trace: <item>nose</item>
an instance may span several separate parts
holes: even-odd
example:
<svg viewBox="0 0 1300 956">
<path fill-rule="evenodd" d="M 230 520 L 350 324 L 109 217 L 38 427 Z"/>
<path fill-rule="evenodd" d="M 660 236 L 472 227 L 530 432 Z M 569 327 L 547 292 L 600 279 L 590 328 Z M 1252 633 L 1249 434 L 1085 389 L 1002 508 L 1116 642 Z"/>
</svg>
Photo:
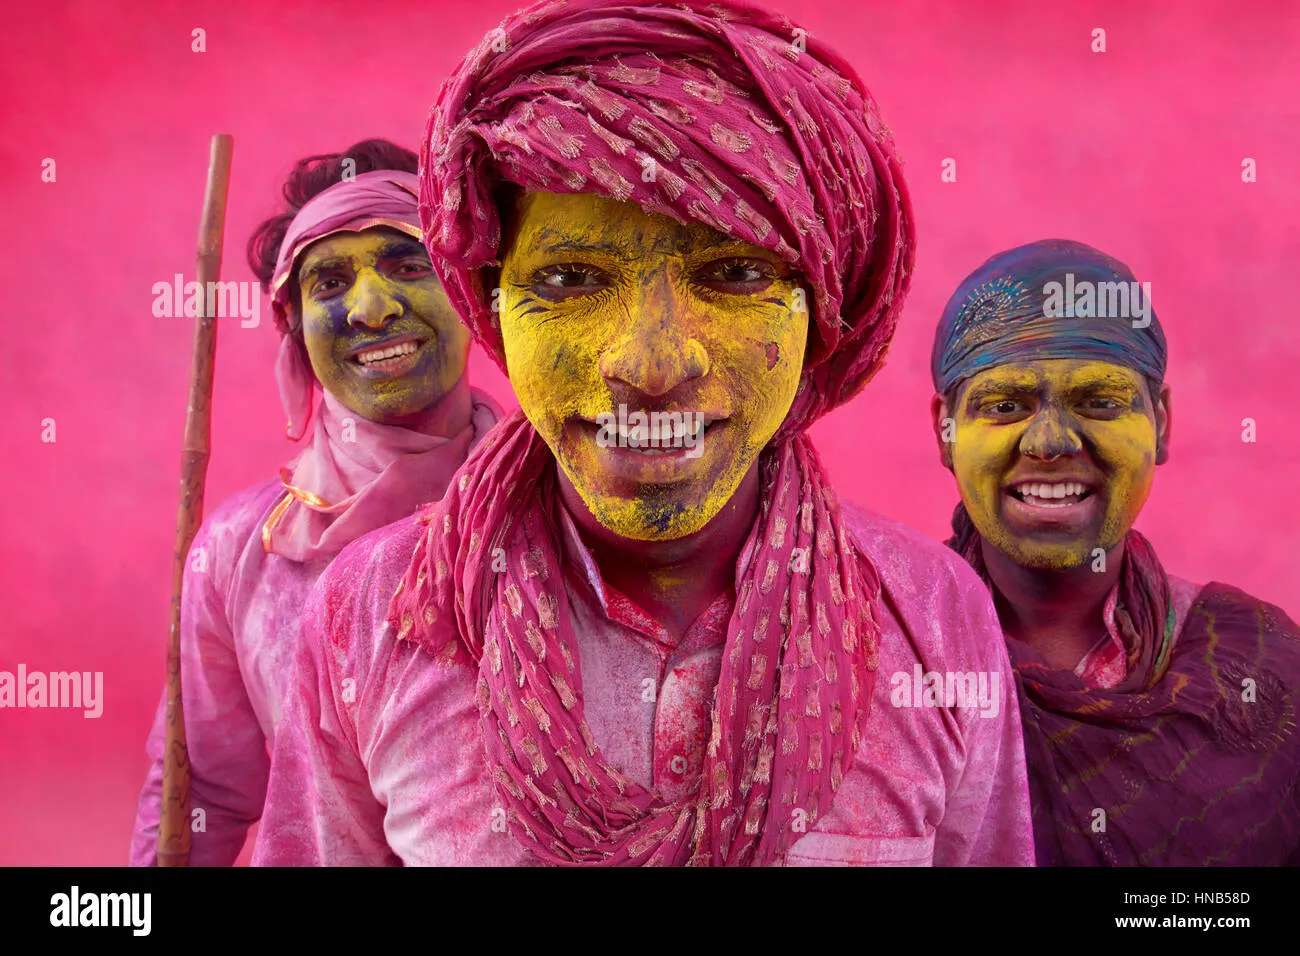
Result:
<svg viewBox="0 0 1300 956">
<path fill-rule="evenodd" d="M 598 368 L 606 381 L 622 383 L 648 396 L 657 397 L 667 394 L 683 383 L 707 375 L 710 368 L 708 355 L 702 344 L 690 334 L 690 308 L 676 289 L 667 268 L 660 268 L 640 283 L 628 319 L 628 326 L 601 356 Z"/>
<path fill-rule="evenodd" d="M 1046 407 L 1035 415 L 1022 437 L 1020 448 L 1021 453 L 1028 457 L 1048 461 L 1061 457 L 1080 453 L 1083 449 L 1082 441 L 1061 408 Z"/>
<path fill-rule="evenodd" d="M 366 268 L 358 273 L 352 292 L 352 303 L 348 315 L 348 321 L 351 326 L 379 329 L 404 314 L 405 309 L 401 300 L 393 294 L 390 284 L 373 270 Z"/>
</svg>

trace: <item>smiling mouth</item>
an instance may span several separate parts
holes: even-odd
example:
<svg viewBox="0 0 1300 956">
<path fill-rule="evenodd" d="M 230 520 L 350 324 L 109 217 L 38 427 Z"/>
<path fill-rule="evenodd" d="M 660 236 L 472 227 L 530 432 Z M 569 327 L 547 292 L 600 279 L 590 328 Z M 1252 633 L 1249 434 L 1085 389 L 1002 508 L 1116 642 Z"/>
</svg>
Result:
<svg viewBox="0 0 1300 956">
<path fill-rule="evenodd" d="M 351 361 L 366 367 L 382 367 L 386 364 L 396 364 L 396 360 L 411 354 L 417 351 L 421 343 L 413 341 L 407 341 L 396 345 L 376 347 L 355 353 L 350 357 Z"/>
<path fill-rule="evenodd" d="M 1048 509 L 1059 509 L 1071 507 L 1089 499 L 1095 493 L 1090 486 L 1074 481 L 1064 482 L 1020 482 L 1007 489 L 1007 493 L 1017 500 L 1032 507 Z"/>
<path fill-rule="evenodd" d="M 698 413 L 673 413 L 671 419 L 667 413 L 648 414 L 645 425 L 633 425 L 626 420 L 631 413 L 617 418 L 614 436 L 605 437 L 605 425 L 584 417 L 578 420 L 579 427 L 591 434 L 592 439 L 602 449 L 637 456 L 698 458 L 702 453 L 705 436 L 726 424 L 726 419 Z"/>
<path fill-rule="evenodd" d="M 691 424 L 686 423 L 684 416 L 673 422 L 658 422 L 641 429 L 630 427 L 621 422 L 617 431 L 617 446 L 629 451 L 645 455 L 663 455 L 699 447 L 703 440 L 710 423 L 701 416 Z"/>
<path fill-rule="evenodd" d="M 729 420 L 705 415 L 698 418 L 692 415 L 689 422 L 656 421 L 653 428 L 632 426 L 607 428 L 585 417 L 570 419 L 571 436 L 596 454 L 595 466 L 618 493 L 628 497 L 638 497 L 647 485 L 674 485 L 697 473 L 709 458 L 706 454 L 720 440 L 714 435 L 725 433 Z"/>
</svg>

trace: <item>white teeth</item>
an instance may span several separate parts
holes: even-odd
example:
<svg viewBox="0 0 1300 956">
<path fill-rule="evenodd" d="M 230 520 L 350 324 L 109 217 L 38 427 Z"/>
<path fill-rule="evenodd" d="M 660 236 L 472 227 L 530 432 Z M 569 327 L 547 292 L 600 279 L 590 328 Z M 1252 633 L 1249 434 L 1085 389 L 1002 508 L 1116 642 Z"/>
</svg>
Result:
<svg viewBox="0 0 1300 956">
<path fill-rule="evenodd" d="M 667 447 L 675 448 L 684 446 L 687 435 L 693 435 L 696 440 L 701 439 L 707 428 L 707 424 L 701 418 L 695 426 L 688 425 L 684 420 L 672 421 L 651 421 L 644 426 L 633 426 L 624 422 L 619 424 L 617 431 L 620 445 L 644 451 L 656 452 Z M 659 446 L 657 448 L 641 446 Z"/>
<path fill-rule="evenodd" d="M 417 343 L 409 342 L 394 346 L 357 353 L 356 360 L 362 364 L 371 364 L 414 353 L 418 348 Z"/>
<path fill-rule="evenodd" d="M 1062 507 L 1074 502 L 1064 502 L 1055 505 L 1056 500 L 1084 495 L 1087 490 L 1087 486 L 1077 482 L 1046 483 L 1040 482 L 1030 482 L 1017 485 L 1016 489 L 1024 499 L 1036 499 L 1035 504 L 1048 507 Z"/>
</svg>

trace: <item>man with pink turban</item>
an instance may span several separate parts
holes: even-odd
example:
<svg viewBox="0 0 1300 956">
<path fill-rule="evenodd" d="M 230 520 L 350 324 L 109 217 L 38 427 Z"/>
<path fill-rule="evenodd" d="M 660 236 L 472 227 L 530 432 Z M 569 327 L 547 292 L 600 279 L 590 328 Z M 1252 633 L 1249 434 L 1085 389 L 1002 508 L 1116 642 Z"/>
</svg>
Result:
<svg viewBox="0 0 1300 956">
<path fill-rule="evenodd" d="M 805 431 L 820 414 L 851 399 L 875 373 L 899 315 L 913 262 L 913 225 L 900 163 L 870 95 L 847 62 L 781 17 L 732 3 L 583 0 L 535 5 L 493 29 L 448 80 L 432 113 L 422 156 L 421 224 L 450 298 L 477 338 L 508 373 L 522 405 L 469 458 L 441 503 L 353 544 L 317 585 L 304 613 L 305 634 L 277 743 L 256 864 L 749 865 L 1030 864 L 1033 857 L 1023 756 L 1009 663 L 990 602 L 972 573 L 938 544 L 875 514 L 838 502 Z M 915 702 L 890 691 L 904 677 Z"/>
<path fill-rule="evenodd" d="M 381 140 L 371 140 L 340 153 L 300 160 L 283 189 L 291 210 L 266 220 L 249 243 L 249 263 L 271 296 L 282 343 L 276 371 L 291 440 L 305 435 L 317 386 L 323 391 L 310 441 L 279 474 L 227 500 L 208 517 L 195 538 L 184 580 L 181 626 L 183 698 L 191 774 L 192 865 L 233 864 L 263 809 L 270 762 L 269 749 L 299 635 L 300 611 L 313 583 L 339 550 L 356 537 L 413 512 L 419 504 L 441 497 L 449 479 L 501 413 L 493 401 L 470 387 L 466 373 L 468 335 L 447 300 L 420 239 L 416 154 Z M 154 865 L 161 806 L 165 696 L 147 746 L 152 763 L 139 805 L 131 852 L 133 865 Z"/>
</svg>

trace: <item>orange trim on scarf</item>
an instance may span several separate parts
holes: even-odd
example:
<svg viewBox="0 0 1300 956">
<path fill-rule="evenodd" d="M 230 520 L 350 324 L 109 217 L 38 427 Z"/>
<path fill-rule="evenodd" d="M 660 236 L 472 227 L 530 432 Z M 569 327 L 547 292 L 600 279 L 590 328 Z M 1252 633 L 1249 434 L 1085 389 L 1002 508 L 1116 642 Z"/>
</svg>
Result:
<svg viewBox="0 0 1300 956">
<path fill-rule="evenodd" d="M 288 493 L 277 504 L 269 516 L 262 529 L 262 543 L 265 551 L 270 552 L 271 538 L 274 530 L 278 525 L 292 501 L 296 500 L 316 509 L 325 509 L 331 507 L 329 503 L 312 492 L 297 488 L 289 484 L 291 474 L 287 468 L 282 468 L 280 474 L 281 481 Z"/>
</svg>

